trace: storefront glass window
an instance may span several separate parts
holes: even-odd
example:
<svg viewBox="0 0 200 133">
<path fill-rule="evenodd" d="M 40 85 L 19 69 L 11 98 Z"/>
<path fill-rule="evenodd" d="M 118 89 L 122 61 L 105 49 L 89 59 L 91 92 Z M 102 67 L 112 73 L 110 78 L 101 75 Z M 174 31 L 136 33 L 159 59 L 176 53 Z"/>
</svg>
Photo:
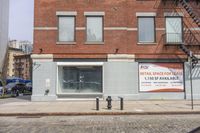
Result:
<svg viewBox="0 0 200 133">
<path fill-rule="evenodd" d="M 93 66 L 95 67 L 89 66 L 85 66 L 69 67 L 61 66 L 63 67 L 59 67 L 58 75 L 59 81 L 58 79 L 59 84 L 58 91 L 60 93 L 101 93 L 102 91 L 102 67 L 98 66 Z"/>
</svg>

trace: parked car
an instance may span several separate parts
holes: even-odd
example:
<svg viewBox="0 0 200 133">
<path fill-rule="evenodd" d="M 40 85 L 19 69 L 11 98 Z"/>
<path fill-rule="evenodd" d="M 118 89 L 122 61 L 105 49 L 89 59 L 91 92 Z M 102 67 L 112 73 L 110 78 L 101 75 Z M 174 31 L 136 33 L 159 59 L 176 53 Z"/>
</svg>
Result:
<svg viewBox="0 0 200 133">
<path fill-rule="evenodd" d="M 15 96 L 19 96 L 20 93 L 24 93 L 26 89 L 26 85 L 23 83 L 17 83 L 12 89 L 12 93 L 15 94 L 17 95 Z"/>
<path fill-rule="evenodd" d="M 11 83 L 7 84 L 5 88 L 6 88 L 7 93 L 13 94 L 17 96 L 19 96 L 20 93 L 24 93 L 25 91 L 26 89 L 27 91 L 27 88 L 25 84 L 23 83 Z"/>
<path fill-rule="evenodd" d="M 32 92 L 32 83 L 30 82 L 28 83 L 26 83 L 26 90 L 30 92 Z"/>
<path fill-rule="evenodd" d="M 16 86 L 17 83 L 13 82 L 9 83 L 5 86 L 6 93 L 11 94 L 12 93 L 12 89 Z"/>
</svg>

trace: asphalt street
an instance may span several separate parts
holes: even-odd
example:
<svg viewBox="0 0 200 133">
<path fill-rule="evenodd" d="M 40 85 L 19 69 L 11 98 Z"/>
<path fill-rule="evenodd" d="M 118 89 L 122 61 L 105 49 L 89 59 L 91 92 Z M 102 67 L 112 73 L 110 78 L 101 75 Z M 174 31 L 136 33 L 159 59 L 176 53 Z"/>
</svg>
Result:
<svg viewBox="0 0 200 133">
<path fill-rule="evenodd" d="M 0 117 L 0 133 L 58 133 L 186 133 L 190 132 L 192 133 L 196 133 L 200 132 L 198 129 L 200 126 L 200 115 L 134 115 L 130 116 L 63 116 L 41 117 L 37 116 L 31 117 L 25 116 L 27 117 Z"/>
</svg>

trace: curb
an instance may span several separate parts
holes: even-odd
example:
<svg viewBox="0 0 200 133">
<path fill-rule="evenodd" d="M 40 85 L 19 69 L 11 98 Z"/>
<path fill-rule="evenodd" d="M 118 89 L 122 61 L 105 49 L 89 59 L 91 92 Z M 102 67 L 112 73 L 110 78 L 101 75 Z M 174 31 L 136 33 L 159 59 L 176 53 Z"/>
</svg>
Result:
<svg viewBox="0 0 200 133">
<path fill-rule="evenodd" d="M 197 114 L 196 115 L 200 114 L 200 111 L 168 111 L 164 112 L 56 112 L 50 113 L 46 112 L 42 113 L 0 113 L 0 117 L 4 117 L 4 116 L 8 117 L 17 116 L 23 117 L 40 116 L 89 116 L 89 115 L 93 116 L 98 115 L 96 116 L 100 115 L 98 116 L 105 115 L 189 115 L 193 114 L 193 115 Z"/>
</svg>

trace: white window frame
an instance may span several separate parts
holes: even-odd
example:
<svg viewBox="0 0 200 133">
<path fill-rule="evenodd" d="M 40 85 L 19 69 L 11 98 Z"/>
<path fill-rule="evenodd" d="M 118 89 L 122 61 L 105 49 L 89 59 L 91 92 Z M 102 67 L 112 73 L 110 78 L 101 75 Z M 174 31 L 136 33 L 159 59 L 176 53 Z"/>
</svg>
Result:
<svg viewBox="0 0 200 133">
<path fill-rule="evenodd" d="M 103 95 L 104 93 L 104 69 L 103 64 L 105 63 L 101 62 L 57 62 L 57 75 L 56 90 L 56 94 L 59 95 Z M 101 66 L 102 68 L 102 92 L 100 93 L 79 93 L 81 94 L 77 93 L 59 93 L 58 89 L 59 89 L 58 85 L 59 81 L 59 77 L 58 73 L 60 65 L 61 66 Z"/>
</svg>

